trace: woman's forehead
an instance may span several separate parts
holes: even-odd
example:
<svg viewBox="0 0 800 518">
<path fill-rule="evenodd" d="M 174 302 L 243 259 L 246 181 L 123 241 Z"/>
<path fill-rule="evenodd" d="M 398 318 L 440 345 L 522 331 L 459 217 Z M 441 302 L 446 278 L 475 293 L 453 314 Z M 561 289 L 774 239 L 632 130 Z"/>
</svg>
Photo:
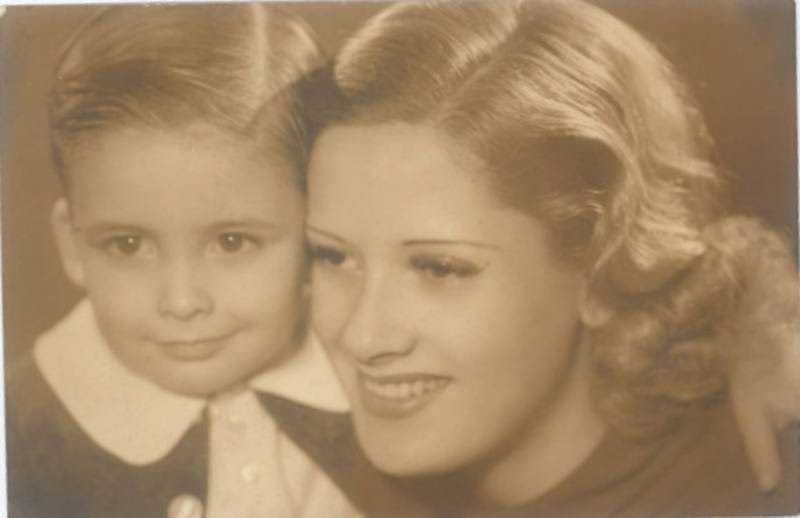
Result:
<svg viewBox="0 0 800 518">
<path fill-rule="evenodd" d="M 439 131 L 427 125 L 395 124 L 380 124 L 367 126 L 335 126 L 327 130 L 315 145 L 309 170 L 310 196 L 319 203 L 324 202 L 313 193 L 322 189 L 335 189 L 337 196 L 345 196 L 348 191 L 361 198 L 381 197 L 405 203 L 451 195 L 455 192 L 461 193 L 463 198 L 473 198 L 487 204 L 490 200 L 489 191 L 478 169 L 472 162 L 467 151 L 459 149 L 456 143 Z"/>
<path fill-rule="evenodd" d="M 376 238 L 397 243 L 419 240 L 452 240 L 478 242 L 504 249 L 515 248 L 521 235 L 530 233 L 536 219 L 501 202 L 494 194 L 481 174 L 468 166 L 469 161 L 456 160 L 450 141 L 430 127 L 409 125 L 381 125 L 377 126 L 341 126 L 332 128 L 319 140 L 312 157 L 309 178 L 309 223 L 312 227 L 329 230 L 345 238 Z"/>
</svg>

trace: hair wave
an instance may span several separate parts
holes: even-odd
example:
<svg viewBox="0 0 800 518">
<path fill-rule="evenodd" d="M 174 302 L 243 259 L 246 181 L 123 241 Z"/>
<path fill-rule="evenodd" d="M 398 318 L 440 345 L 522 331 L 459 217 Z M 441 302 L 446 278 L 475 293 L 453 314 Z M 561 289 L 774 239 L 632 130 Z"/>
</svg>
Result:
<svg viewBox="0 0 800 518">
<path fill-rule="evenodd" d="M 777 350 L 787 335 L 779 331 L 797 320 L 796 270 L 787 245 L 774 231 L 753 219 L 725 217 L 726 173 L 714 163 L 713 141 L 690 93 L 669 62 L 640 34 L 603 10 L 579 1 L 530 0 L 510 2 L 428 2 L 396 5 L 377 16 L 343 48 L 334 65 L 333 77 L 341 92 L 341 105 L 327 114 L 328 123 L 371 124 L 400 122 L 431 125 L 451 137 L 460 149 L 477 159 L 491 188 L 502 199 L 546 223 L 559 261 L 586 272 L 590 302 L 611 316 L 586 331 L 594 352 L 596 405 L 611 424 L 624 433 L 643 434 L 661 430 L 693 408 L 719 398 L 724 390 L 729 359 L 752 342 Z"/>
</svg>

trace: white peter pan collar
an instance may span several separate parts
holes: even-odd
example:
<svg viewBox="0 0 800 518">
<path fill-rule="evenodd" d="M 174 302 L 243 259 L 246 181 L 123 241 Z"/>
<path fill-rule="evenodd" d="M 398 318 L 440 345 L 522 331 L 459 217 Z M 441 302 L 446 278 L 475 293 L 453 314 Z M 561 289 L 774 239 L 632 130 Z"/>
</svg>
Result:
<svg viewBox="0 0 800 518">
<path fill-rule="evenodd" d="M 97 326 L 91 304 L 84 299 L 57 325 L 37 339 L 33 352 L 36 363 L 44 378 L 78 424 L 103 449 L 132 465 L 144 465 L 158 461 L 169 453 L 201 415 L 208 402 L 205 398 L 185 396 L 169 392 L 126 368 L 109 349 Z M 312 332 L 299 351 L 285 362 L 258 375 L 248 383 L 255 391 L 268 392 L 313 407 L 336 412 L 347 412 L 348 404 L 329 363 Z"/>
</svg>

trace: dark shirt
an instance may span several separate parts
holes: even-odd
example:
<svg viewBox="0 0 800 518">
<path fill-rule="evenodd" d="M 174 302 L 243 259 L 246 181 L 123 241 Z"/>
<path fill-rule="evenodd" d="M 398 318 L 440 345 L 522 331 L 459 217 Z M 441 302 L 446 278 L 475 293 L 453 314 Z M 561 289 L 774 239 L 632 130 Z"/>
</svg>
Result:
<svg viewBox="0 0 800 518">
<path fill-rule="evenodd" d="M 726 405 L 720 404 L 691 416 L 674 431 L 648 440 L 635 440 L 610 432 L 590 456 L 569 476 L 539 498 L 512 509 L 482 508 L 459 497 L 458 489 L 448 488 L 452 493 L 444 503 L 438 502 L 437 516 L 511 518 L 612 518 L 793 515 L 800 512 L 800 429 L 795 426 L 781 435 L 783 475 L 779 489 L 767 494 L 760 491 L 746 456 L 743 442 L 732 414 Z"/>
<path fill-rule="evenodd" d="M 671 434 L 640 442 L 610 432 L 588 459 L 563 481 L 536 500 L 512 509 L 478 509 L 452 482 L 441 479 L 396 480 L 375 471 L 360 451 L 348 416 L 313 409 L 281 398 L 262 394 L 261 401 L 282 429 L 301 447 L 366 515 L 378 518 L 421 518 L 427 516 L 565 518 L 790 515 L 800 512 L 800 429 L 791 427 L 782 437 L 783 477 L 779 489 L 769 494 L 760 493 L 747 459 L 736 423 L 727 407 L 722 404 L 692 417 Z M 206 499 L 208 422 L 205 417 L 189 430 L 176 447 L 160 461 L 144 466 L 131 466 L 99 448 L 77 425 L 38 372 L 30 355 L 7 369 L 7 430 L 9 518 L 76 517 L 165 518 L 168 504 L 177 494 L 190 494 Z"/>
<path fill-rule="evenodd" d="M 207 487 L 208 442 L 208 418 L 205 414 L 164 458 L 143 466 L 131 465 L 105 451 L 89 438 L 69 413 L 43 378 L 30 354 L 6 368 L 6 400 L 8 507 L 8 518 L 165 518 L 168 505 L 174 497 L 183 494 L 193 495 L 205 502 Z M 343 491 L 355 506 L 369 516 L 424 516 L 423 508 L 386 477 L 375 470 L 366 460 L 356 444 L 349 416 L 315 409 L 271 395 L 259 394 L 261 402 L 287 435 L 316 462 Z"/>
</svg>

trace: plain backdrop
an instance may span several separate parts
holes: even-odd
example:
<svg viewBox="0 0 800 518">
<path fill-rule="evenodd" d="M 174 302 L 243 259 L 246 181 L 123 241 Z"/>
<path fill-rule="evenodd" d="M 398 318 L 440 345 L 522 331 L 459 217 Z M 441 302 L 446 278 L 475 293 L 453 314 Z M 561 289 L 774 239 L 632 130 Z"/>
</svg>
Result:
<svg viewBox="0 0 800 518">
<path fill-rule="evenodd" d="M 597 0 L 599 4 L 630 23 L 655 42 L 688 81 L 700 103 L 718 145 L 720 162 L 732 172 L 731 202 L 735 211 L 761 216 L 785 231 L 796 243 L 797 229 L 796 115 L 794 7 L 790 0 Z M 59 194 L 49 152 L 45 102 L 56 54 L 60 45 L 98 6 L 10 7 L 0 22 L 0 75 L 2 79 L 0 123 L 2 170 L 2 228 L 5 346 L 6 360 L 11 359 L 31 345 L 35 336 L 54 323 L 80 296 L 80 292 L 69 284 L 61 270 L 48 226 L 49 208 Z M 386 3 L 341 2 L 319 3 L 285 3 L 282 8 L 303 16 L 317 32 L 324 47 L 331 53 L 368 17 L 385 7 Z"/>
</svg>

